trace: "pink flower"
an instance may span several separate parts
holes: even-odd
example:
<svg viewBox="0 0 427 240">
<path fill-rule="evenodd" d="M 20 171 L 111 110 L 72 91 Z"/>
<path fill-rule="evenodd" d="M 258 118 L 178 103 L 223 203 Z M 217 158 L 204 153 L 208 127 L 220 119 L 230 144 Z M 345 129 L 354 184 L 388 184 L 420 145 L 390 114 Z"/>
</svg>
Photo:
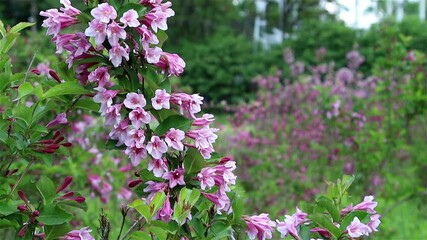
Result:
<svg viewBox="0 0 427 240">
<path fill-rule="evenodd" d="M 151 26 L 151 27 L 156 33 L 159 29 L 163 30 L 167 30 L 167 18 L 168 18 L 175 15 L 174 11 L 166 6 L 167 7 L 155 7 L 144 16 L 144 22 L 147 25 Z"/>
<path fill-rule="evenodd" d="M 74 17 L 62 12 L 60 12 L 56 9 L 48 9 L 50 10 L 40 12 L 40 15 L 44 17 L 48 17 L 43 22 L 42 26 L 48 29 L 47 31 L 47 35 L 51 35 L 55 36 L 59 34 L 60 30 L 64 29 L 65 28 L 78 23 L 79 21 Z"/>
<path fill-rule="evenodd" d="M 360 222 L 360 221 L 356 216 L 354 219 L 346 229 L 350 237 L 355 238 L 357 238 L 363 235 L 364 235 L 368 236 L 371 230 L 370 229 L 368 226 Z"/>
<path fill-rule="evenodd" d="M 148 152 L 153 158 L 158 159 L 162 158 L 162 154 L 167 152 L 168 148 L 165 142 L 161 140 L 158 136 L 152 136 L 151 141 L 148 142 L 146 147 Z"/>
<path fill-rule="evenodd" d="M 98 19 L 93 19 L 90 23 L 89 21 L 89 26 L 85 31 L 85 35 L 89 37 L 94 37 L 96 45 L 101 46 L 103 42 L 104 42 L 107 35 L 107 24 L 102 22 Z"/>
<path fill-rule="evenodd" d="M 60 10 L 66 14 L 70 16 L 73 16 L 78 15 L 82 12 L 76 8 L 74 8 L 71 4 L 70 0 L 60 0 L 60 3 L 64 5 L 64 7 L 61 7 Z"/>
<path fill-rule="evenodd" d="M 121 118 L 120 112 L 122 105 L 123 104 L 117 104 L 110 106 L 105 113 L 102 113 L 101 116 L 105 116 L 105 125 L 108 126 L 112 126 L 120 122 Z"/>
<path fill-rule="evenodd" d="M 126 139 L 124 141 L 125 145 L 129 147 L 136 146 L 137 148 L 141 148 L 144 147 L 145 135 L 145 131 L 141 129 L 133 129 L 129 131 L 128 131 Z"/>
<path fill-rule="evenodd" d="M 89 74 L 88 79 L 89 82 L 98 82 L 98 87 L 105 87 L 107 88 L 112 86 L 112 82 L 110 82 L 110 76 L 108 70 L 108 68 L 104 67 L 99 67 L 97 68 Z"/>
<path fill-rule="evenodd" d="M 377 206 L 378 203 L 372 200 L 375 198 L 372 196 L 365 196 L 364 201 L 361 203 L 360 203 L 353 207 L 352 204 L 343 209 L 342 209 L 341 213 L 344 215 L 350 212 L 355 210 L 366 211 L 371 214 L 375 214 L 377 212 L 373 209 Z"/>
<path fill-rule="evenodd" d="M 183 59 L 176 54 L 172 54 L 165 52 L 163 52 L 159 62 L 156 65 L 162 69 L 162 70 L 167 72 L 170 74 L 168 75 L 178 76 L 182 74 L 186 65 Z"/>
<path fill-rule="evenodd" d="M 60 239 L 65 240 L 95 240 L 95 238 L 90 235 L 91 230 L 92 231 L 89 227 L 85 227 L 79 230 L 73 230 L 69 232 L 63 237 Z"/>
<path fill-rule="evenodd" d="M 169 195 L 167 195 L 164 203 L 162 208 L 161 208 L 157 214 L 157 218 L 167 223 L 170 222 L 173 213 L 173 209 L 171 208 L 170 199 Z"/>
<path fill-rule="evenodd" d="M 101 201 L 104 203 L 108 203 L 109 201 L 112 190 L 112 185 L 105 181 L 102 184 L 102 186 L 99 191 L 101 195 Z"/>
<path fill-rule="evenodd" d="M 129 10 L 124 13 L 122 18 L 120 18 L 120 22 L 121 22 L 126 25 L 124 26 L 134 27 L 138 27 L 140 24 L 138 20 L 138 14 L 135 10 L 131 9 L 132 10 Z"/>
<path fill-rule="evenodd" d="M 170 102 L 179 106 L 180 108 L 180 113 L 183 115 L 189 116 L 193 118 L 195 118 L 194 114 L 200 112 L 201 110 L 201 106 L 203 98 L 197 94 L 190 95 L 183 93 L 172 93 L 171 95 Z"/>
<path fill-rule="evenodd" d="M 110 90 L 106 90 L 106 89 L 102 87 L 98 87 L 93 89 L 97 91 L 97 94 L 93 97 L 93 101 L 97 103 L 101 103 L 100 112 L 104 114 L 107 110 L 112 104 L 112 100 L 119 92 L 120 91 Z"/>
<path fill-rule="evenodd" d="M 199 126 L 204 127 L 209 126 L 210 122 L 211 124 L 215 119 L 214 120 L 214 115 L 210 114 L 202 114 L 204 115 L 200 118 L 196 118 L 193 122 L 192 125 L 195 126 Z"/>
<path fill-rule="evenodd" d="M 167 93 L 165 89 L 157 89 L 155 92 L 155 97 L 152 98 L 152 107 L 157 110 L 164 109 L 170 109 L 170 94 Z"/>
<path fill-rule="evenodd" d="M 151 119 L 151 117 L 149 113 L 148 113 L 143 109 L 139 107 L 135 108 L 137 109 L 132 110 L 129 114 L 129 118 L 131 121 L 133 127 L 137 129 L 140 128 L 143 123 L 148 124 L 150 123 Z"/>
<path fill-rule="evenodd" d="M 150 48 L 147 46 L 144 47 L 145 53 L 145 59 L 146 59 L 148 63 L 155 64 L 159 62 L 162 52 L 163 52 L 161 48 L 157 47 L 153 48 Z"/>
<path fill-rule="evenodd" d="M 125 141 L 127 138 L 128 131 L 129 125 L 129 119 L 126 118 L 124 119 L 118 123 L 115 124 L 112 129 L 110 133 L 109 132 L 109 137 L 114 140 L 118 140 L 117 145 L 118 146 L 122 145 Z"/>
<path fill-rule="evenodd" d="M 168 161 L 164 158 L 162 159 L 152 159 L 152 161 L 150 161 L 147 168 L 148 170 L 153 172 L 155 177 L 162 177 L 164 173 L 168 171 L 167 162 Z"/>
<path fill-rule="evenodd" d="M 283 238 L 287 236 L 289 234 L 296 239 L 300 239 L 297 228 L 299 224 L 298 223 L 298 219 L 296 215 L 295 214 L 291 216 L 289 215 L 285 215 L 284 223 L 277 220 L 277 229 L 281 234 L 281 238 Z"/>
<path fill-rule="evenodd" d="M 124 103 L 125 107 L 131 109 L 142 108 L 146 106 L 146 101 L 143 94 L 131 93 L 127 93 L 126 98 L 123 103 Z"/>
<path fill-rule="evenodd" d="M 231 213 L 232 211 L 230 200 L 225 192 L 219 190 L 215 193 L 208 193 L 202 192 L 203 196 L 204 196 L 210 201 L 216 205 L 217 211 L 218 214 L 222 214 L 222 212 Z"/>
<path fill-rule="evenodd" d="M 132 191 L 131 191 L 126 188 L 121 188 L 123 189 L 120 189 L 117 196 L 118 200 L 130 200 L 130 199 L 132 196 Z"/>
<path fill-rule="evenodd" d="M 88 40 L 87 40 L 85 35 L 82 33 L 80 32 L 75 35 L 79 38 L 71 40 L 70 39 L 70 43 L 76 48 L 73 52 L 74 57 L 76 57 L 82 55 L 82 54 L 87 52 L 92 46 Z"/>
<path fill-rule="evenodd" d="M 129 58 L 129 54 L 125 48 L 120 46 L 121 45 L 114 45 L 109 51 L 109 55 L 110 53 L 109 59 L 112 63 L 114 67 L 118 67 L 121 63 L 122 62 L 122 58 L 125 58 L 128 62 Z"/>
<path fill-rule="evenodd" d="M 215 133 L 215 132 L 219 131 L 219 129 L 206 127 L 204 127 L 200 129 L 196 129 L 188 131 L 186 135 L 191 138 L 195 140 L 195 145 L 199 150 L 204 149 L 213 148 L 213 145 L 218 137 Z"/>
<path fill-rule="evenodd" d="M 44 75 L 48 77 L 48 78 L 52 78 L 51 77 L 49 73 L 49 72 L 51 69 L 49 68 L 49 64 L 39 63 L 36 68 L 40 73 L 42 75 Z"/>
<path fill-rule="evenodd" d="M 371 215 L 370 218 L 371 221 L 368 223 L 368 227 L 369 227 L 371 231 L 369 232 L 376 232 L 379 230 L 377 229 L 381 222 L 380 219 L 381 215 L 377 214 L 373 214 L 375 215 Z"/>
<path fill-rule="evenodd" d="M 174 170 L 169 172 L 167 172 L 161 177 L 167 180 L 169 180 L 169 187 L 172 188 L 173 188 L 178 185 L 185 185 L 184 178 L 184 169 L 182 168 L 178 168 Z"/>
<path fill-rule="evenodd" d="M 268 214 L 263 213 L 257 216 L 244 216 L 242 217 L 245 222 L 247 226 L 247 231 L 248 236 L 251 240 L 257 238 L 258 240 L 271 239 L 272 237 L 272 233 L 273 229 L 276 225 L 276 223 L 272 221 L 271 220 L 268 216 Z"/>
<path fill-rule="evenodd" d="M 297 220 L 297 224 L 300 225 L 308 220 L 307 219 L 308 214 L 302 211 L 297 207 L 296 208 L 296 213 L 294 214 Z"/>
<path fill-rule="evenodd" d="M 124 29 L 124 27 L 120 26 L 114 21 L 108 25 L 107 30 L 107 34 L 108 40 L 111 46 L 115 46 L 118 45 L 119 41 L 119 39 L 126 39 L 126 32 Z"/>
<path fill-rule="evenodd" d="M 166 133 L 165 138 L 165 140 L 168 146 L 173 148 L 179 151 L 182 151 L 184 147 L 182 141 L 185 137 L 185 133 L 178 129 L 172 128 Z"/>
<path fill-rule="evenodd" d="M 55 119 L 50 122 L 46 125 L 46 128 L 50 128 L 61 124 L 65 124 L 68 123 L 66 116 L 66 113 L 61 113 L 57 115 Z"/>
<path fill-rule="evenodd" d="M 149 181 L 145 183 L 147 186 L 143 191 L 149 193 L 149 196 L 146 198 L 149 199 L 151 202 L 152 197 L 158 192 L 165 191 L 168 185 L 166 182 L 159 182 L 159 183 L 151 181 Z"/>
<path fill-rule="evenodd" d="M 215 178 L 214 180 L 215 174 L 215 169 L 213 168 L 203 168 L 197 176 L 197 180 L 201 181 L 200 182 L 201 189 L 204 190 L 207 188 L 212 188 L 215 184 Z"/>
<path fill-rule="evenodd" d="M 146 25 L 141 25 L 140 27 L 136 28 L 137 32 L 140 34 L 141 38 L 141 44 L 144 46 L 146 46 L 150 44 L 158 44 L 159 42 L 158 38 L 157 37 L 152 31 L 148 29 Z"/>
<path fill-rule="evenodd" d="M 100 4 L 95 8 L 91 10 L 91 15 L 96 19 L 97 19 L 101 22 L 105 23 L 109 23 L 111 19 L 112 20 L 113 20 L 117 17 L 117 13 L 115 9 L 107 3 L 103 3 L 101 4 Z"/>
<path fill-rule="evenodd" d="M 136 145 L 132 145 L 134 146 L 129 147 L 125 150 L 125 154 L 128 155 L 131 160 L 132 165 L 135 166 L 139 165 L 139 164 L 143 158 L 144 160 L 147 156 L 147 152 L 144 146 L 143 146 L 140 148 L 136 147 Z"/>
</svg>

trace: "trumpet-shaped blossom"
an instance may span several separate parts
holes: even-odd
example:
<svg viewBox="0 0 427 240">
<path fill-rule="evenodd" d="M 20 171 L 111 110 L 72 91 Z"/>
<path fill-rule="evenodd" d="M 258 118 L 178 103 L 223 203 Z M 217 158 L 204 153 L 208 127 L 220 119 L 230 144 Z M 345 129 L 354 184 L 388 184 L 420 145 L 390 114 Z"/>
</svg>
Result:
<svg viewBox="0 0 427 240">
<path fill-rule="evenodd" d="M 353 207 L 351 203 L 347 208 L 342 209 L 341 213 L 345 215 L 346 214 L 350 212 L 355 210 L 366 211 L 371 214 L 375 214 L 377 212 L 373 209 L 377 206 L 378 203 L 372 200 L 375 198 L 372 196 L 365 196 L 363 202 L 362 202 L 358 204 Z"/>
<path fill-rule="evenodd" d="M 199 96 L 198 94 L 194 94 L 190 95 L 183 93 L 172 93 L 171 95 L 170 102 L 174 104 L 179 106 L 181 115 L 185 115 L 190 117 L 195 118 L 195 114 L 201 111 L 201 108 L 203 97 Z"/>
<path fill-rule="evenodd" d="M 140 23 L 138 20 L 138 14 L 135 10 L 131 9 L 127 11 L 126 11 L 120 19 L 120 23 L 121 22 L 126 26 L 133 27 L 137 27 L 141 24 Z"/>
<path fill-rule="evenodd" d="M 184 146 L 182 142 L 182 141 L 185 137 L 185 133 L 181 130 L 173 128 L 172 128 L 166 133 L 165 137 L 165 141 L 169 147 L 171 147 L 179 151 L 183 151 Z"/>
<path fill-rule="evenodd" d="M 173 209 L 171 208 L 170 199 L 169 195 L 167 195 L 164 203 L 162 207 L 158 212 L 157 214 L 157 218 L 167 223 L 171 220 L 173 212 Z"/>
<path fill-rule="evenodd" d="M 147 13 L 144 17 L 144 23 L 149 26 L 156 32 L 160 29 L 165 31 L 168 27 L 167 26 L 167 18 L 168 18 L 175 15 L 175 13 L 171 8 L 170 10 L 171 3 L 169 2 L 154 8 Z"/>
<path fill-rule="evenodd" d="M 217 213 L 220 214 L 222 214 L 222 212 L 231 213 L 232 211 L 230 200 L 226 193 L 220 190 L 219 190 L 215 193 L 208 193 L 202 192 L 203 196 L 205 197 L 215 205 L 217 209 Z"/>
<path fill-rule="evenodd" d="M 105 113 L 104 113 L 100 115 L 105 116 L 105 125 L 108 126 L 112 126 L 120 122 L 121 118 L 120 109 L 121 111 L 122 104 L 117 104 L 110 106 Z"/>
<path fill-rule="evenodd" d="M 61 124 L 65 124 L 69 122 L 68 121 L 66 117 L 66 113 L 61 113 L 57 115 L 54 120 L 53 120 L 46 125 L 47 128 L 50 128 Z"/>
<path fill-rule="evenodd" d="M 296 215 L 291 215 L 293 216 L 287 215 L 285 215 L 285 218 L 283 222 L 276 220 L 277 222 L 277 229 L 281 234 L 281 238 L 283 238 L 287 236 L 289 234 L 296 239 L 300 239 L 297 228 L 298 226 L 298 219 Z"/>
<path fill-rule="evenodd" d="M 80 14 L 82 12 L 76 8 L 72 6 L 70 0 L 60 0 L 60 3 L 64 5 L 64 7 L 61 7 L 60 10 L 66 14 L 70 16 L 75 16 Z"/>
<path fill-rule="evenodd" d="M 196 129 L 188 131 L 186 135 L 191 138 L 194 139 L 195 145 L 199 150 L 213 148 L 213 145 L 218 137 L 218 136 L 214 133 L 220 130 L 219 129 L 206 127 L 202 127 L 204 128 Z"/>
<path fill-rule="evenodd" d="M 350 237 L 355 238 L 357 238 L 363 235 L 364 235 L 368 236 L 371 231 L 371 229 L 366 225 L 360 222 L 360 221 L 357 216 L 354 219 L 346 229 Z"/>
<path fill-rule="evenodd" d="M 98 87 L 110 87 L 112 86 L 112 82 L 110 82 L 110 75 L 107 67 L 99 67 L 97 68 L 89 74 L 88 79 L 89 82 L 96 82 L 98 83 Z"/>
<path fill-rule="evenodd" d="M 100 4 L 95 8 L 91 10 L 91 14 L 94 18 L 100 20 L 98 21 L 105 23 L 109 23 L 111 19 L 112 20 L 116 19 L 117 15 L 117 13 L 115 9 L 110 5 L 107 3 L 104 3 Z"/>
<path fill-rule="evenodd" d="M 155 95 L 152 99 L 152 107 L 157 110 L 164 109 L 170 109 L 170 94 L 165 91 L 167 90 L 163 89 L 158 89 L 155 91 Z"/>
<path fill-rule="evenodd" d="M 114 46 L 109 50 L 110 57 L 109 55 L 109 60 L 110 60 L 114 67 L 118 67 L 121 63 L 123 58 L 125 58 L 128 62 L 129 58 L 129 55 L 128 50 L 118 44 Z"/>
<path fill-rule="evenodd" d="M 85 227 L 79 230 L 73 230 L 69 232 L 63 237 L 60 239 L 65 240 L 95 240 L 95 238 L 90 235 L 91 230 L 92 231 L 89 227 Z"/>
<path fill-rule="evenodd" d="M 98 87 L 93 89 L 97 91 L 97 94 L 93 97 L 93 101 L 97 103 L 101 103 L 100 112 L 102 113 L 106 113 L 108 108 L 111 106 L 113 101 L 112 100 L 119 92 L 120 91 L 112 90 L 108 90 L 102 87 Z"/>
<path fill-rule="evenodd" d="M 152 159 L 152 161 L 150 161 L 147 168 L 148 170 L 153 172 L 154 176 L 158 177 L 162 177 L 164 173 L 168 171 L 167 161 L 164 157 L 163 159 Z"/>
<path fill-rule="evenodd" d="M 368 224 L 369 229 L 370 227 L 371 232 L 376 232 L 379 230 L 377 229 L 381 222 L 380 219 L 381 215 L 377 214 L 373 214 L 375 215 L 371 215 L 370 218 L 371 221 Z"/>
<path fill-rule="evenodd" d="M 194 126 L 206 127 L 207 126 L 215 120 L 214 117 L 214 115 L 210 114 L 203 114 L 202 117 L 198 118 L 195 119 L 192 124 Z"/>
<path fill-rule="evenodd" d="M 174 170 L 169 172 L 164 173 L 163 178 L 169 181 L 169 187 L 172 188 L 173 188 L 178 185 L 185 185 L 184 176 L 184 169 L 182 168 L 178 168 Z"/>
<path fill-rule="evenodd" d="M 200 182 L 201 189 L 204 190 L 207 188 L 212 188 L 215 184 L 215 169 L 213 168 L 203 168 L 197 176 L 197 180 L 201 181 Z"/>
<path fill-rule="evenodd" d="M 148 124 L 150 123 L 151 119 L 151 118 L 150 114 L 146 112 L 143 108 L 137 107 L 136 109 L 132 110 L 129 114 L 129 118 L 131 121 L 133 127 L 137 129 L 141 127 L 143 123 Z"/>
<path fill-rule="evenodd" d="M 244 216 L 242 217 L 245 222 L 247 226 L 247 231 L 248 237 L 252 240 L 256 238 L 259 240 L 271 239 L 272 237 L 273 228 L 276 227 L 276 223 L 269 218 L 267 214 L 263 213 L 257 216 Z"/>
<path fill-rule="evenodd" d="M 123 27 L 119 25 L 114 21 L 108 25 L 107 30 L 107 34 L 108 40 L 111 46 L 115 46 L 119 44 L 119 39 L 126 39 L 126 32 Z"/>
<path fill-rule="evenodd" d="M 162 52 L 163 52 L 161 48 L 157 47 L 151 48 L 145 45 L 144 49 L 145 51 L 145 59 L 146 59 L 148 63 L 155 64 L 159 62 Z"/>
<path fill-rule="evenodd" d="M 128 139 L 128 137 L 129 119 L 126 118 L 114 125 L 110 133 L 109 132 L 109 137 L 114 140 L 118 140 L 117 145 L 118 147 L 126 142 L 124 141 Z"/>
<path fill-rule="evenodd" d="M 153 158 L 158 159 L 162 158 L 163 153 L 166 153 L 168 149 L 166 143 L 157 136 L 152 136 L 151 139 L 152 140 L 148 142 L 146 147 L 148 152 Z"/>
<path fill-rule="evenodd" d="M 62 12 L 60 12 L 56 9 L 48 9 L 50 10 L 40 12 L 40 15 L 47 18 L 43 22 L 42 26 L 46 28 L 47 28 L 47 35 L 51 35 L 55 36 L 59 34 L 60 30 L 78 23 L 79 21 L 74 17 Z"/>
<path fill-rule="evenodd" d="M 89 26 L 84 32 L 86 36 L 90 37 L 94 37 L 94 38 L 96 45 L 101 46 L 105 40 L 105 39 L 107 36 L 107 24 L 103 22 L 102 22 L 98 19 L 93 19 L 90 23 L 89 21 Z"/>
<path fill-rule="evenodd" d="M 182 74 L 186 65 L 183 59 L 176 54 L 166 53 L 168 52 L 163 52 L 159 62 L 156 65 L 169 74 L 169 75 L 178 76 Z"/>
<path fill-rule="evenodd" d="M 89 50 L 92 46 L 84 34 L 79 32 L 80 33 L 76 33 L 77 39 L 74 39 L 70 40 L 70 42 L 75 48 L 72 52 L 75 57 L 79 56 L 83 54 Z"/>
<path fill-rule="evenodd" d="M 159 42 L 158 38 L 157 37 L 152 31 L 148 29 L 146 25 L 141 25 L 141 26 L 136 28 L 137 32 L 140 34 L 141 38 L 141 44 L 144 46 L 146 46 L 150 44 L 158 44 Z"/>
<path fill-rule="evenodd" d="M 124 103 L 125 107 L 131 109 L 141 108 L 145 107 L 146 103 L 146 101 L 143 94 L 133 93 L 127 93 L 126 98 L 123 103 Z"/>
<path fill-rule="evenodd" d="M 144 147 L 145 135 L 145 131 L 141 129 L 133 129 L 129 131 L 128 131 L 126 139 L 124 141 L 125 145 L 129 147 L 135 146 L 138 148 L 142 148 Z"/>
<path fill-rule="evenodd" d="M 147 158 L 147 152 L 145 146 L 142 145 L 139 149 L 136 145 L 132 145 L 134 146 L 129 147 L 125 150 L 125 154 L 128 155 L 131 160 L 132 165 L 135 166 L 139 165 L 139 164 L 143 158 L 144 159 Z"/>
</svg>

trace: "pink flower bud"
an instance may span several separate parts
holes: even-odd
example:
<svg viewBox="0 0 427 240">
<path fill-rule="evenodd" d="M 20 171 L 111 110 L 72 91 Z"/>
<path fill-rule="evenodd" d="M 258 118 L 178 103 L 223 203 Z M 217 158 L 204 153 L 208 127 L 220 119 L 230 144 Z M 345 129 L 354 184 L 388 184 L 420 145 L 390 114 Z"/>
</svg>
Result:
<svg viewBox="0 0 427 240">
<path fill-rule="evenodd" d="M 19 205 L 17 208 L 20 212 L 24 212 L 27 211 L 27 207 L 23 204 Z"/>
<path fill-rule="evenodd" d="M 73 177 L 69 176 L 67 176 L 64 180 L 64 181 L 61 186 L 58 187 L 56 191 L 57 193 L 63 190 L 68 186 L 70 185 L 73 179 Z"/>
<path fill-rule="evenodd" d="M 136 180 L 129 182 L 128 187 L 131 188 L 132 188 L 138 185 L 143 182 L 143 181 L 139 179 L 137 180 Z"/>
</svg>

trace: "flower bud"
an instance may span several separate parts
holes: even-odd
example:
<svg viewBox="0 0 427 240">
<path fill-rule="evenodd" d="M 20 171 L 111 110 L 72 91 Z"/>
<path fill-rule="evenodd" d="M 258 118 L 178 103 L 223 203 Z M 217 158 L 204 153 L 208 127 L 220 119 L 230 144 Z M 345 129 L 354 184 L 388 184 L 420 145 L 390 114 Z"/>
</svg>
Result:
<svg viewBox="0 0 427 240">
<path fill-rule="evenodd" d="M 62 185 L 59 186 L 56 191 L 57 193 L 63 190 L 68 186 L 70 185 L 73 179 L 73 177 L 69 176 L 68 176 L 64 179 L 64 183 L 63 181 Z"/>
<path fill-rule="evenodd" d="M 59 83 L 63 82 L 61 80 L 55 71 L 51 70 L 49 70 L 49 75 L 53 77 L 58 83 Z"/>
<path fill-rule="evenodd" d="M 27 209 L 26 205 L 22 204 L 17 207 L 17 208 L 20 212 L 24 212 L 28 210 Z"/>
<path fill-rule="evenodd" d="M 138 179 L 139 180 L 136 180 L 129 182 L 128 187 L 131 188 L 132 188 L 140 184 L 141 182 L 142 184 L 142 180 Z"/>
</svg>

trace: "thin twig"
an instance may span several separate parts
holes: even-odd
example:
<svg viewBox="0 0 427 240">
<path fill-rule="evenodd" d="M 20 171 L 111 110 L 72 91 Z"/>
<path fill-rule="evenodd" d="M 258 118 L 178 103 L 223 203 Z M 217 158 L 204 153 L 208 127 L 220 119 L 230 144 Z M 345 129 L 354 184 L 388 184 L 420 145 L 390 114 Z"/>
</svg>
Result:
<svg viewBox="0 0 427 240">
<path fill-rule="evenodd" d="M 16 189 L 20 182 L 23 178 L 24 176 L 28 171 L 31 166 L 35 161 L 35 160 L 34 156 L 31 162 L 30 162 L 24 170 L 22 174 L 18 180 L 14 185 L 10 193 L 11 196 Z"/>
<path fill-rule="evenodd" d="M 124 240 L 138 224 L 144 217 L 142 215 L 128 230 L 124 235 L 121 240 Z"/>
</svg>

